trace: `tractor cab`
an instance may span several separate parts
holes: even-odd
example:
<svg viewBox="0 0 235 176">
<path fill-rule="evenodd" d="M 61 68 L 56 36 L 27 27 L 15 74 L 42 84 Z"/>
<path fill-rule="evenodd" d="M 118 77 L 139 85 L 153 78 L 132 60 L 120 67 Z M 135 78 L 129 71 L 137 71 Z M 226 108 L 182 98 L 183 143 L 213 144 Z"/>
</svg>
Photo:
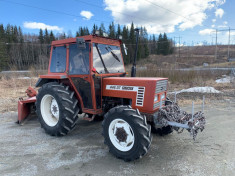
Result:
<svg viewBox="0 0 235 176">
<path fill-rule="evenodd" d="M 102 94 L 101 90 L 102 78 L 107 77 L 115 76 L 116 77 L 124 76 L 126 74 L 122 55 L 121 50 L 121 42 L 120 40 L 96 36 L 97 35 L 91 35 L 87 36 L 83 36 L 79 38 L 74 38 L 61 40 L 52 42 L 50 58 L 48 70 L 48 75 L 41 75 L 39 80 L 36 85 L 36 87 L 40 87 L 44 84 L 48 82 L 58 81 L 69 85 L 76 94 L 83 112 L 91 114 L 98 114 L 102 112 Z"/>
</svg>

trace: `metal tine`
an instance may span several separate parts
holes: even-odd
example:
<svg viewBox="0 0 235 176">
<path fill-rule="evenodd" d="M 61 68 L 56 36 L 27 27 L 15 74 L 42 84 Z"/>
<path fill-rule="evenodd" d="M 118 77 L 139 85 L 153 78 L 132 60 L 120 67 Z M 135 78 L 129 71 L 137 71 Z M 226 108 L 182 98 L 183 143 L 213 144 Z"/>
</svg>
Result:
<svg viewBox="0 0 235 176">
<path fill-rule="evenodd" d="M 205 99 L 205 95 L 203 95 L 202 110 L 202 113 L 204 113 L 204 109 Z"/>
<path fill-rule="evenodd" d="M 175 94 L 174 99 L 175 104 L 176 102 L 176 94 L 177 94 L 175 90 L 175 92 L 174 96 Z"/>
<path fill-rule="evenodd" d="M 192 121 L 194 121 L 194 101 L 192 101 Z"/>
</svg>

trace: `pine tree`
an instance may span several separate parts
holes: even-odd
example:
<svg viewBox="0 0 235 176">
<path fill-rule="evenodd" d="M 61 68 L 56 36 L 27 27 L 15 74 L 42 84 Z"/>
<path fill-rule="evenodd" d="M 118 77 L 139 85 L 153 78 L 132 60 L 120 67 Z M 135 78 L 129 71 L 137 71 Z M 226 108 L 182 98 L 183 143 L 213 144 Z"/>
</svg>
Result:
<svg viewBox="0 0 235 176">
<path fill-rule="evenodd" d="M 76 33 L 76 37 L 79 37 L 80 36 L 78 30 Z"/>
<path fill-rule="evenodd" d="M 12 43 L 12 30 L 10 29 L 12 29 L 9 23 L 6 28 L 6 37 L 5 35 L 6 39 L 7 44 L 8 43 Z"/>
<path fill-rule="evenodd" d="M 162 35 L 160 32 L 157 43 L 157 54 L 162 54 L 162 44 L 163 40 Z"/>
<path fill-rule="evenodd" d="M 53 41 L 55 41 L 55 37 L 52 31 L 50 33 L 50 42 L 49 43 L 51 43 Z"/>
<path fill-rule="evenodd" d="M 0 71 L 4 69 L 6 69 L 6 68 L 8 64 L 8 57 L 7 53 L 6 40 L 6 35 L 3 24 L 1 24 L 0 27 Z"/>
<path fill-rule="evenodd" d="M 98 26 L 94 24 L 93 26 L 92 33 L 93 34 L 95 34 L 98 29 Z"/>
<path fill-rule="evenodd" d="M 132 22 L 130 30 L 129 39 L 131 44 L 135 44 L 135 38 L 136 40 L 135 33 L 134 26 L 133 22 Z"/>
<path fill-rule="evenodd" d="M 103 23 L 102 22 L 99 28 L 99 30 L 100 36 L 104 36 L 104 33 L 106 33 L 105 27 Z"/>
<path fill-rule="evenodd" d="M 43 30 L 41 29 L 40 29 L 38 38 L 41 44 L 45 43 L 44 42 Z"/>
<path fill-rule="evenodd" d="M 162 45 L 161 43 L 162 47 L 162 52 L 160 52 L 164 55 L 170 54 L 169 53 L 169 44 L 166 33 L 163 34 Z"/>
<path fill-rule="evenodd" d="M 121 36 L 121 32 L 122 34 L 120 24 L 118 24 L 117 35 L 117 37 Z"/>
<path fill-rule="evenodd" d="M 88 27 L 84 27 L 84 35 L 90 35 L 90 33 Z M 98 29 L 97 25 L 96 28 Z"/>
<path fill-rule="evenodd" d="M 109 37 L 111 38 L 115 38 L 115 27 L 113 21 L 109 26 Z"/>
<path fill-rule="evenodd" d="M 47 28 L 45 30 L 44 39 L 44 43 L 49 44 L 50 44 L 50 36 L 49 36 Z"/>
<path fill-rule="evenodd" d="M 126 26 L 124 26 L 122 32 L 122 34 L 123 40 L 125 44 L 129 44 L 127 43 L 128 41 L 128 28 L 127 30 Z M 124 62 L 125 64 L 129 64 L 130 63 L 129 54 L 129 50 L 127 50 L 127 55 L 123 54 Z"/>
<path fill-rule="evenodd" d="M 156 49 L 157 51 L 156 44 L 156 39 L 154 34 L 153 33 L 152 40 L 152 45 L 151 50 L 151 54 L 156 54 Z"/>
<path fill-rule="evenodd" d="M 18 30 L 17 26 L 13 26 L 15 27 L 12 26 L 12 38 L 13 43 L 18 43 Z"/>
<path fill-rule="evenodd" d="M 21 27 L 19 27 L 18 30 L 18 42 L 23 43 L 24 41 L 23 35 Z"/>
</svg>

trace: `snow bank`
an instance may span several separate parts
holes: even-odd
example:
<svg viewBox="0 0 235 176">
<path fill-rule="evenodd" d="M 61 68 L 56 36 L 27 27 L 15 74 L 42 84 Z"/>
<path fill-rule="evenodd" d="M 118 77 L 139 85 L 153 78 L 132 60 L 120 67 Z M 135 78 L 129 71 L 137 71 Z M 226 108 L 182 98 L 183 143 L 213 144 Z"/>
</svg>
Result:
<svg viewBox="0 0 235 176">
<path fill-rule="evenodd" d="M 226 77 L 219 79 L 218 79 L 214 82 L 219 83 L 230 83 L 231 81 L 231 77 L 230 76 L 226 76 Z"/>
<path fill-rule="evenodd" d="M 19 79 L 32 79 L 29 77 L 18 77 L 20 78 L 16 78 Z"/>
<path fill-rule="evenodd" d="M 181 91 L 175 92 L 178 94 L 179 93 L 190 92 L 205 93 L 222 93 L 222 92 L 217 90 L 213 87 L 192 87 L 192 88 L 180 90 Z"/>
</svg>

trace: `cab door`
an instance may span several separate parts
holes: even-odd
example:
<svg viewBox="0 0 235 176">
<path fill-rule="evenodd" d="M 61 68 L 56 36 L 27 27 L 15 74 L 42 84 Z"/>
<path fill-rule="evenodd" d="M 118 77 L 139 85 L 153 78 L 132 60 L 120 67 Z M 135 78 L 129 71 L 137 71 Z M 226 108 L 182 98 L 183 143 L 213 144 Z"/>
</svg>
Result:
<svg viewBox="0 0 235 176">
<path fill-rule="evenodd" d="M 93 110 L 94 108 L 92 98 L 92 88 L 91 81 L 92 83 L 90 72 L 90 47 L 89 43 L 85 43 L 84 47 L 79 47 L 76 43 L 74 44 L 70 44 L 69 47 L 69 51 L 68 56 L 69 54 L 68 69 L 68 75 L 71 82 L 76 92 L 82 101 L 81 104 L 83 111 L 89 110 Z"/>
</svg>

